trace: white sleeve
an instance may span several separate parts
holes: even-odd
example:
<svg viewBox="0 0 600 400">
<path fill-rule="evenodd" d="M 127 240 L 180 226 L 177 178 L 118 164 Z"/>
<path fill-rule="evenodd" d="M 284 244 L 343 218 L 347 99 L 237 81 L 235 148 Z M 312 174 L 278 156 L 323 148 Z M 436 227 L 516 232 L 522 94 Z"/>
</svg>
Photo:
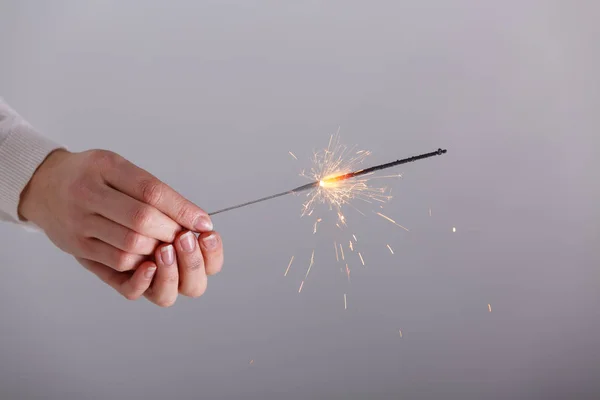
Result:
<svg viewBox="0 0 600 400">
<path fill-rule="evenodd" d="M 38 167 L 52 151 L 63 147 L 40 134 L 0 97 L 0 220 L 24 225 L 34 228 L 33 224 L 22 221 L 18 214 L 18 207 L 21 193 Z"/>
</svg>

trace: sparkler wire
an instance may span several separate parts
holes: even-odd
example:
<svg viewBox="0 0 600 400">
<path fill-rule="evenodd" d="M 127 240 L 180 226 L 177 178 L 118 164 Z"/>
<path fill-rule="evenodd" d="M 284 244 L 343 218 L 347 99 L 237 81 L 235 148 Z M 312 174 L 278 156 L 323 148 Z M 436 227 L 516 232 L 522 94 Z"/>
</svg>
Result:
<svg viewBox="0 0 600 400">
<path fill-rule="evenodd" d="M 403 164 L 420 160 L 443 154 L 447 152 L 447 150 L 441 148 L 436 151 L 406 158 L 356 171 L 329 178 L 325 181 L 340 181 L 350 179 L 371 173 Z M 209 213 L 210 216 L 251 205 L 257 203 L 269 200 L 287 195 L 301 192 L 312 189 L 320 185 L 321 181 L 315 181 L 290 190 L 279 193 L 258 199 L 219 210 Z"/>
</svg>

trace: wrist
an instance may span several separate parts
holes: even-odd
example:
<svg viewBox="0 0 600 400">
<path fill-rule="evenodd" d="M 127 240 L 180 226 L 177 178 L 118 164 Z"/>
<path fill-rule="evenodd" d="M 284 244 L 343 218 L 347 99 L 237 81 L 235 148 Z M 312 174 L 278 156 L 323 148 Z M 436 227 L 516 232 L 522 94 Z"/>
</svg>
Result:
<svg viewBox="0 0 600 400">
<path fill-rule="evenodd" d="M 52 172 L 56 167 L 66 156 L 70 154 L 67 150 L 60 148 L 50 152 L 34 172 L 31 178 L 21 193 L 18 209 L 18 215 L 24 221 L 29 221 L 39 226 L 39 215 L 44 208 L 41 203 L 45 199 L 46 189 L 51 186 L 50 179 Z"/>
</svg>

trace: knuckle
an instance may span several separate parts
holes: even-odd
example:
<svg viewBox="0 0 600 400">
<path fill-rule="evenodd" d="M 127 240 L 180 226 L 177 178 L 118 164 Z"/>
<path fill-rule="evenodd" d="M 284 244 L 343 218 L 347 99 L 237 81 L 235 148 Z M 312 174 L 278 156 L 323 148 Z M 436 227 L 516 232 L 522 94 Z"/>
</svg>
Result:
<svg viewBox="0 0 600 400">
<path fill-rule="evenodd" d="M 196 271 L 201 269 L 204 268 L 204 262 L 202 258 L 198 257 L 195 257 L 189 261 L 187 267 L 188 270 L 192 271 Z"/>
<path fill-rule="evenodd" d="M 177 206 L 176 221 L 181 224 L 191 224 L 193 222 L 195 215 L 194 211 L 189 205 L 186 201 L 179 200 Z"/>
<path fill-rule="evenodd" d="M 150 207 L 146 206 L 141 206 L 134 208 L 131 214 L 132 228 L 137 230 L 141 230 L 149 225 L 152 217 Z"/>
<path fill-rule="evenodd" d="M 164 191 L 164 184 L 159 180 L 154 178 L 142 180 L 139 184 L 142 201 L 153 206 L 159 204 L 163 195 Z"/>
<path fill-rule="evenodd" d="M 90 157 L 93 164 L 103 170 L 116 167 L 120 161 L 121 157 L 117 154 L 113 152 L 106 150 L 97 149 L 90 151 Z"/>
<path fill-rule="evenodd" d="M 77 200 L 89 200 L 92 196 L 93 191 L 91 187 L 90 182 L 84 177 L 80 177 L 73 180 L 68 187 L 67 190 L 70 197 Z"/>
<path fill-rule="evenodd" d="M 123 240 L 123 246 L 126 251 L 133 253 L 137 252 L 143 244 L 143 236 L 136 232 L 128 229 Z"/>
<path fill-rule="evenodd" d="M 173 273 L 169 273 L 166 277 L 165 275 L 165 283 L 169 284 L 167 285 L 178 284 L 179 282 L 179 277 L 177 272 Z"/>
<path fill-rule="evenodd" d="M 116 256 L 115 265 L 114 269 L 120 272 L 123 272 L 131 270 L 133 266 L 131 258 L 131 255 L 125 252 L 121 251 L 119 251 Z"/>
<path fill-rule="evenodd" d="M 78 253 L 85 257 L 86 256 L 90 256 L 92 253 L 92 246 L 91 242 L 88 238 L 81 236 L 79 236 L 75 238 L 75 244 L 78 249 Z"/>
<path fill-rule="evenodd" d="M 67 198 L 70 199 L 72 205 L 78 205 L 84 207 L 91 204 L 100 204 L 106 196 L 106 194 L 99 183 L 94 180 L 94 178 L 85 174 L 73 180 L 67 187 Z M 69 212 L 76 212 L 80 209 L 76 207 L 69 207 Z"/>
</svg>

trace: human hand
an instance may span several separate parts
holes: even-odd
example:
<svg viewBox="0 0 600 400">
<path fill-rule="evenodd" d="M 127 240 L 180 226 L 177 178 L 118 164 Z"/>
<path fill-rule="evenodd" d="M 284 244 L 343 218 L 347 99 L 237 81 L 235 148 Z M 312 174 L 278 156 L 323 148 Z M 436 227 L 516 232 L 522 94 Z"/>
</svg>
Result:
<svg viewBox="0 0 600 400">
<path fill-rule="evenodd" d="M 35 173 L 22 194 L 19 210 L 20 215 L 43 229 L 51 241 L 62 250 L 73 255 L 80 261 L 87 260 L 84 265 L 100 265 L 113 270 L 97 274 L 105 277 L 113 273 L 132 270 L 153 253 L 159 242 L 172 243 L 182 227 L 198 232 L 212 232 L 212 224 L 207 214 L 156 178 L 114 153 L 101 150 L 93 150 L 80 153 L 72 153 L 65 150 L 57 150 L 49 155 Z"/>
<path fill-rule="evenodd" d="M 117 272 L 97 262 L 89 260 L 77 258 L 81 264 L 128 299 L 134 300 L 143 295 L 152 302 L 162 307 L 168 307 L 174 304 L 179 293 L 191 297 L 199 297 L 204 293 L 207 287 L 207 276 L 217 274 L 223 265 L 223 251 L 220 235 L 215 232 L 202 233 L 197 238 L 190 230 L 179 234 L 174 244 L 164 244 L 155 250 L 154 262 L 144 262 L 133 272 Z"/>
</svg>

